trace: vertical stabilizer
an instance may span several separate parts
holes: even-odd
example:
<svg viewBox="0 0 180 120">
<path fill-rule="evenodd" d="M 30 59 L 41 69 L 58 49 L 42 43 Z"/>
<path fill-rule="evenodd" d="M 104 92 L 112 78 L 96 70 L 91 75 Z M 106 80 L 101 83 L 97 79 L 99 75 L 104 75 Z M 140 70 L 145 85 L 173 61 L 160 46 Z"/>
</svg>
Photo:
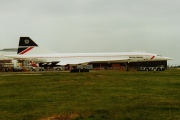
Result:
<svg viewBox="0 0 180 120">
<path fill-rule="evenodd" d="M 18 49 L 17 54 L 22 55 L 27 54 L 25 55 L 30 54 L 51 54 L 56 52 L 54 52 L 49 50 L 38 46 L 31 38 L 27 37 L 20 37 Z"/>
</svg>

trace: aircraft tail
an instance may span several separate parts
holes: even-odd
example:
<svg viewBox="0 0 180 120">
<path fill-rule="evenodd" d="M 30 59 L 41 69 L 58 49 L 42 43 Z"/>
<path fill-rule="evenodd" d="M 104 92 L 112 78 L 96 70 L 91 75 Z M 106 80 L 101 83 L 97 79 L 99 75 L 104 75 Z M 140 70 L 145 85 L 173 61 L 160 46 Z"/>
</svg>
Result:
<svg viewBox="0 0 180 120">
<path fill-rule="evenodd" d="M 52 54 L 56 52 L 54 52 L 49 50 L 38 46 L 31 38 L 27 37 L 20 37 L 18 49 L 17 54 L 21 55 L 34 54 Z"/>
</svg>

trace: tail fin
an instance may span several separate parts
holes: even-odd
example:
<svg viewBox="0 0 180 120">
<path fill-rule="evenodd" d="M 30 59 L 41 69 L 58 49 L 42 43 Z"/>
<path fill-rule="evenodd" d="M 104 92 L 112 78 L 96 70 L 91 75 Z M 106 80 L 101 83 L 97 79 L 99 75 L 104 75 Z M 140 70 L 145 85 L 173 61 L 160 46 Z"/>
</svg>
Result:
<svg viewBox="0 0 180 120">
<path fill-rule="evenodd" d="M 31 38 L 27 37 L 20 37 L 18 49 L 17 54 L 22 55 L 27 54 L 25 55 L 30 54 L 51 54 L 56 52 L 54 52 L 49 50 L 38 46 Z"/>
</svg>

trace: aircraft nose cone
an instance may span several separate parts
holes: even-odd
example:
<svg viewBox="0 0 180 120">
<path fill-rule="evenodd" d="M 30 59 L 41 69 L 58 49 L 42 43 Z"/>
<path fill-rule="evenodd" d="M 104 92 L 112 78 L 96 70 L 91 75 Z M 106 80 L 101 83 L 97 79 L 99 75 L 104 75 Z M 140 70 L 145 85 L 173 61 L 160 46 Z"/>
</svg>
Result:
<svg viewBox="0 0 180 120">
<path fill-rule="evenodd" d="M 162 57 L 166 60 L 173 60 L 173 58 L 167 57 Z"/>
<path fill-rule="evenodd" d="M 173 58 L 169 58 L 169 60 L 173 60 Z"/>
</svg>

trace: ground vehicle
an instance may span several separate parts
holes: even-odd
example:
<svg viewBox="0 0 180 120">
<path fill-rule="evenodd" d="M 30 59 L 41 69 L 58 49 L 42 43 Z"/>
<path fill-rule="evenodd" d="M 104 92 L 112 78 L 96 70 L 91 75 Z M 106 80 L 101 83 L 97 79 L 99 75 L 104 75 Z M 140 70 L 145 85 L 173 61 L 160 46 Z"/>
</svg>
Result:
<svg viewBox="0 0 180 120">
<path fill-rule="evenodd" d="M 57 67 L 53 67 L 53 70 L 58 71 L 66 70 L 65 69 L 65 67 L 63 66 L 59 66 Z"/>
<path fill-rule="evenodd" d="M 162 66 L 157 67 L 159 66 L 155 67 L 140 67 L 136 70 L 141 71 L 164 71 L 166 69 L 164 68 L 166 67 Z"/>
</svg>

